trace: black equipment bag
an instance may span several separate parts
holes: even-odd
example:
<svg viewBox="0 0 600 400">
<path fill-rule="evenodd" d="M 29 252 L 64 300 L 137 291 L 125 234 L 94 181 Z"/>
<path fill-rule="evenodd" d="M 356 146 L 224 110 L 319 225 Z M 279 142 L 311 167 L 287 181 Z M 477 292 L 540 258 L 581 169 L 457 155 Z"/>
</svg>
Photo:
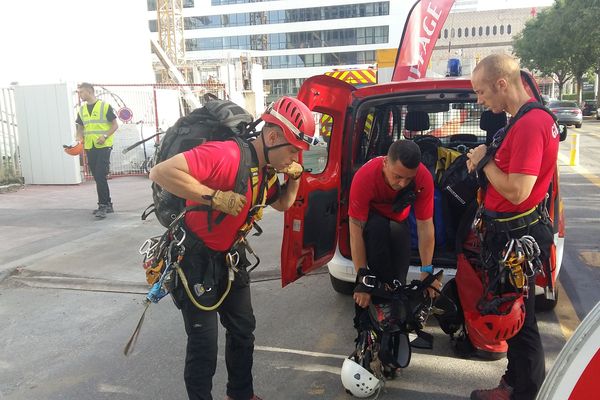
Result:
<svg viewBox="0 0 600 400">
<path fill-rule="evenodd" d="M 248 142 L 244 140 L 248 134 L 248 125 L 252 123 L 253 117 L 244 109 L 231 101 L 214 98 L 208 98 L 204 106 L 193 111 L 189 115 L 181 117 L 174 125 L 167 130 L 153 158 L 153 166 L 174 156 L 209 141 L 221 141 L 233 139 L 239 144 L 241 153 L 241 160 L 236 179 L 234 191 L 240 194 L 246 194 L 252 155 Z M 142 213 L 143 221 L 154 211 L 158 220 L 163 226 L 168 227 L 185 208 L 185 200 L 170 193 L 157 184 L 152 182 L 152 189 L 153 203 Z M 224 218 L 224 213 L 217 218 L 217 223 Z M 205 206 L 197 209 L 209 208 Z"/>
</svg>

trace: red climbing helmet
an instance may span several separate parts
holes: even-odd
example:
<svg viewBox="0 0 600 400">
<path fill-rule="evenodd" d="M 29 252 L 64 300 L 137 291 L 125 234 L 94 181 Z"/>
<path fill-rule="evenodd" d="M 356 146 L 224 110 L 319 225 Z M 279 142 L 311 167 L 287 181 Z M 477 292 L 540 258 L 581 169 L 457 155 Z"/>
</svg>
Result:
<svg viewBox="0 0 600 400">
<path fill-rule="evenodd" d="M 310 145 L 316 145 L 318 142 L 318 138 L 314 136 L 315 126 L 313 115 L 309 108 L 299 100 L 295 98 L 284 96 L 279 99 L 274 103 L 268 106 L 261 118 L 264 122 L 274 124 L 281 128 L 287 141 L 293 146 L 302 150 L 308 150 Z"/>
<path fill-rule="evenodd" d="M 514 296 L 514 294 L 500 296 L 496 299 L 503 299 L 495 309 L 495 313 L 483 313 L 481 310 L 473 312 L 465 312 L 465 321 L 468 335 L 479 342 L 488 344 L 492 344 L 507 340 L 515 336 L 523 326 L 525 317 L 525 309 L 524 300 L 522 295 Z"/>
</svg>

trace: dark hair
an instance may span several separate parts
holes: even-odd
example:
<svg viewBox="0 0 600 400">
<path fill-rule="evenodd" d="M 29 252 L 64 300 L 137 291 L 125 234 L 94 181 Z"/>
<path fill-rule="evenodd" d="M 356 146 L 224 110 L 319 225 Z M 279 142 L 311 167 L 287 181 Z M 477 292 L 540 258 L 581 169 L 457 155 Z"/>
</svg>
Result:
<svg viewBox="0 0 600 400">
<path fill-rule="evenodd" d="M 416 169 L 421 161 L 421 152 L 419 146 L 412 141 L 408 140 L 396 140 L 390 147 L 387 154 L 389 160 L 392 162 L 400 161 L 406 168 L 411 169 Z"/>
<path fill-rule="evenodd" d="M 92 84 L 91 83 L 83 82 L 79 84 L 78 83 L 78 88 L 84 88 L 89 89 L 93 92 L 94 92 L 94 88 Z"/>
</svg>

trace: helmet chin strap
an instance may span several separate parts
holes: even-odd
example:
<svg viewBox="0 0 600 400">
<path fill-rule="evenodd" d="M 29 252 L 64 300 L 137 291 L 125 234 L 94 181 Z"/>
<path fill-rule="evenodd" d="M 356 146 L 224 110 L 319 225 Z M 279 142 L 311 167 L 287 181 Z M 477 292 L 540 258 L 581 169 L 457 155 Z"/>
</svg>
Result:
<svg viewBox="0 0 600 400">
<path fill-rule="evenodd" d="M 272 146 L 271 147 L 267 146 L 264 137 L 264 130 L 261 135 L 260 134 L 263 146 L 263 153 L 265 160 L 267 164 L 270 164 L 270 162 L 268 154 L 269 151 L 274 150 L 278 148 L 287 146 L 291 146 L 291 144 L 289 143 L 280 144 Z"/>
</svg>

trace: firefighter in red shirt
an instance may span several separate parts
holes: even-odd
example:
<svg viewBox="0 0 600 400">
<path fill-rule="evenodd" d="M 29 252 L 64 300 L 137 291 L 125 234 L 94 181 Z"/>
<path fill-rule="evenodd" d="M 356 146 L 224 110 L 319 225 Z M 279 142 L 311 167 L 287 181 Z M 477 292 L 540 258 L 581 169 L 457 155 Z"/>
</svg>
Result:
<svg viewBox="0 0 600 400">
<path fill-rule="evenodd" d="M 351 184 L 349 210 L 350 223 L 349 228 L 352 260 L 358 276 L 373 275 L 382 283 L 392 283 L 396 280 L 405 285 L 409 265 L 411 238 L 407 219 L 412 205 L 415 211 L 417 223 L 418 244 L 421 261 L 421 280 L 433 272 L 432 261 L 435 243 L 435 234 L 433 222 L 433 209 L 434 187 L 432 175 L 421 162 L 421 154 L 418 146 L 410 140 L 398 140 L 391 145 L 386 156 L 378 157 L 370 160 L 357 171 Z M 372 296 L 367 292 L 355 290 L 354 299 L 358 307 L 355 322 L 356 327 L 360 329 L 361 309 L 368 307 Z M 441 288 L 441 282 L 436 281 L 431 285 Z M 434 296 L 434 291 L 430 289 L 430 294 Z"/>
<path fill-rule="evenodd" d="M 253 211 L 257 191 L 266 193 L 266 203 L 280 211 L 285 211 L 293 204 L 298 190 L 302 167 L 297 162 L 299 152 L 316 143 L 313 137 L 315 126 L 312 112 L 296 98 L 282 97 L 260 117 L 266 123 L 259 137 L 249 144 L 259 174 L 250 177 L 246 195 L 241 195 L 233 191 L 241 157 L 240 147 L 235 141 L 209 142 L 157 164 L 150 172 L 150 178 L 171 193 L 186 199 L 186 206 L 202 204 L 210 207 L 211 211 L 188 212 L 185 217 L 185 253 L 181 265 L 186 277 L 189 291 L 185 291 L 180 283 L 173 291 L 173 296 L 182 313 L 188 339 L 184 375 L 188 395 L 191 400 L 211 400 L 212 378 L 216 370 L 218 329 L 217 312 L 226 331 L 225 360 L 228 374 L 227 400 L 258 400 L 254 392 L 252 377 L 255 319 L 252 308 L 245 250 L 239 247 L 232 248 L 239 236 L 240 229 L 248 224 L 248 217 Z M 276 190 L 273 169 L 287 174 L 289 178 L 281 190 Z M 215 221 L 221 212 L 227 215 L 219 224 Z M 230 274 L 235 274 L 233 283 L 227 286 Z"/>
<path fill-rule="evenodd" d="M 471 393 L 472 400 L 534 399 L 544 378 L 545 370 L 543 349 L 534 312 L 535 294 L 535 270 L 529 271 L 526 262 L 516 270 L 498 270 L 499 261 L 505 262 L 512 253 L 506 246 L 516 240 L 523 240 L 526 236 L 535 238 L 541 254 L 536 261 L 548 259 L 553 236 L 545 205 L 545 199 L 556 166 L 559 141 L 559 130 L 548 111 L 531 107 L 534 101 L 525 90 L 521 80 L 521 74 L 518 62 L 508 55 L 495 54 L 484 58 L 475 68 L 472 75 L 472 84 L 479 102 L 495 113 L 506 111 L 513 117 L 507 128 L 497 133 L 489 149 L 484 144 L 470 151 L 467 165 L 471 171 L 476 170 L 480 176 L 485 175 L 487 186 L 480 215 L 475 221 L 483 238 L 482 247 L 482 260 L 493 282 L 505 282 L 497 285 L 499 289 L 523 294 L 516 299 L 525 303 L 520 312 L 525 313 L 522 327 L 517 334 L 508 340 L 508 367 L 498 387 L 490 390 L 476 390 Z M 512 312 L 497 318 L 500 325 L 511 316 Z M 509 279 L 503 280 L 503 276 L 510 274 Z M 530 278 L 522 280 L 524 275 Z"/>
</svg>

